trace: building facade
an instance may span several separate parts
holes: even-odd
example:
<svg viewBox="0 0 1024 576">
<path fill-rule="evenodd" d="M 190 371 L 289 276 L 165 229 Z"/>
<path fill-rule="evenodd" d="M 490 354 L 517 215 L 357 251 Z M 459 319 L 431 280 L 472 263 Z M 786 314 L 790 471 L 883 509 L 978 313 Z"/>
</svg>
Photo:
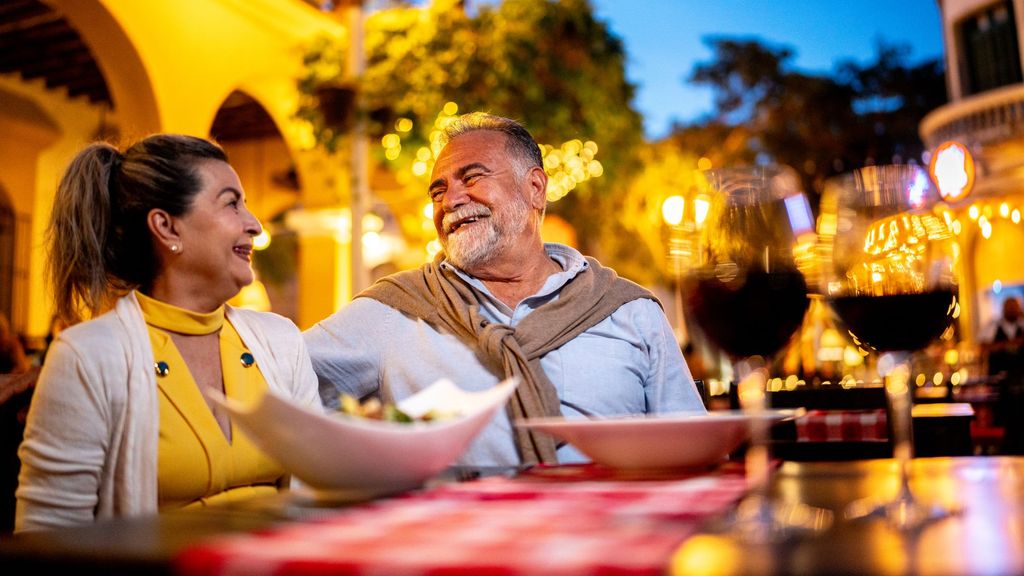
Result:
<svg viewBox="0 0 1024 576">
<path fill-rule="evenodd" d="M 154 132 L 174 132 L 215 137 L 225 148 L 241 178 L 254 213 L 271 229 L 290 236 L 295 272 L 291 281 L 271 289 L 271 301 L 279 291 L 275 309 L 291 317 L 303 328 L 330 313 L 349 297 L 349 231 L 336 223 L 348 206 L 350 171 L 344 158 L 326 155 L 315 147 L 310 128 L 293 117 L 300 97 L 296 82 L 305 73 L 303 55 L 309 43 L 322 36 L 343 42 L 347 39 L 345 7 L 323 11 L 317 3 L 292 0 L 7 0 L 0 5 L 0 202 L 0 311 L 10 316 L 15 330 L 32 338 L 43 338 L 49 329 L 52 306 L 44 276 L 43 239 L 57 181 L 70 158 L 87 143 L 100 138 L 125 143 Z M 300 231 L 284 229 L 284 214 L 293 213 L 304 226 Z"/>
<path fill-rule="evenodd" d="M 999 312 L 1002 300 L 1010 295 L 1024 296 L 1024 226 L 1021 222 L 1021 213 L 1024 209 L 1024 77 L 1022 71 L 1024 48 L 1021 33 L 1024 28 L 1024 0 L 938 0 L 943 24 L 949 103 L 926 116 L 919 127 L 927 149 L 934 150 L 944 142 L 955 141 L 965 145 L 974 158 L 976 170 L 973 190 L 965 197 L 953 203 L 957 216 L 958 239 L 962 250 L 962 335 L 967 342 L 976 342 L 982 327 Z"/>
</svg>

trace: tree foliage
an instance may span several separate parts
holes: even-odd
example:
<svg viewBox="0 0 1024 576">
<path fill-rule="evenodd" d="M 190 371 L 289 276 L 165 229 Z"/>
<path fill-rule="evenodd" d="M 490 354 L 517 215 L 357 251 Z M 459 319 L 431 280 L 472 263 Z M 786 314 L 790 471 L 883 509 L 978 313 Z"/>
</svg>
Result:
<svg viewBox="0 0 1024 576">
<path fill-rule="evenodd" d="M 365 44 L 367 67 L 356 88 L 372 132 L 380 136 L 393 131 L 397 118 L 412 119 L 412 130 L 402 134 L 401 153 L 407 166 L 419 147 L 427 144 L 439 112 L 449 102 L 457 103 L 460 112 L 480 110 L 521 120 L 540 142 L 556 145 L 572 139 L 596 141 L 605 176 L 587 182 L 548 209 L 573 223 L 585 251 L 600 252 L 599 239 L 610 236 L 608 229 L 618 226 L 616 219 L 607 217 L 622 179 L 635 166 L 636 150 L 642 142 L 642 120 L 631 104 L 635 89 L 625 78 L 625 54 L 622 44 L 594 14 L 588 0 L 513 0 L 481 5 L 476 14 L 469 14 L 457 0 L 436 0 L 426 9 L 397 6 L 371 14 L 366 23 Z M 309 97 L 301 113 L 316 125 L 325 123 L 315 94 L 325 86 L 344 84 L 344 70 L 328 74 L 344 46 L 314 46 L 306 60 L 310 73 L 300 87 Z M 318 139 L 327 146 L 342 131 L 318 130 Z M 398 157 L 394 166 L 403 166 L 403 159 Z"/>
<path fill-rule="evenodd" d="M 711 159 L 717 165 L 772 161 L 790 165 L 803 173 L 809 193 L 819 192 L 825 178 L 865 165 L 919 161 L 924 150 L 916 129 L 925 114 L 946 102 L 944 75 L 941 62 L 931 60 L 916 65 L 908 63 L 909 49 L 879 42 L 875 60 L 865 66 L 849 60 L 840 64 L 833 75 L 813 75 L 791 69 L 792 49 L 746 40 L 713 37 L 707 41 L 714 51 L 713 59 L 695 66 L 689 81 L 713 88 L 716 109 L 712 117 L 689 125 L 677 125 L 669 139 Z"/>
</svg>

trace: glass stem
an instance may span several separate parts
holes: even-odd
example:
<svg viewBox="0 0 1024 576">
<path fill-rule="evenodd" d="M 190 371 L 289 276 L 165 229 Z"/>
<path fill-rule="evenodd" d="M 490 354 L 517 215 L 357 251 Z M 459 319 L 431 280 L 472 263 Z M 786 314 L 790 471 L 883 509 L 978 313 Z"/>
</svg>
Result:
<svg viewBox="0 0 1024 576">
<path fill-rule="evenodd" d="M 912 499 L 909 485 L 909 469 L 913 456 L 912 396 L 911 392 L 909 354 L 900 352 L 883 354 L 879 361 L 880 370 L 884 378 L 886 390 L 889 399 L 892 427 L 894 457 L 897 461 L 900 485 L 898 499 L 904 500 Z"/>
<path fill-rule="evenodd" d="M 748 487 L 754 496 L 763 496 L 767 494 L 770 472 L 770 456 L 768 444 L 768 431 L 769 423 L 766 417 L 767 402 L 766 395 L 767 374 L 764 368 L 751 366 L 748 362 L 742 362 L 737 366 L 736 375 L 738 379 L 738 396 L 742 410 L 752 417 L 749 422 L 750 430 L 750 440 L 745 459 L 746 473 L 748 481 Z"/>
</svg>

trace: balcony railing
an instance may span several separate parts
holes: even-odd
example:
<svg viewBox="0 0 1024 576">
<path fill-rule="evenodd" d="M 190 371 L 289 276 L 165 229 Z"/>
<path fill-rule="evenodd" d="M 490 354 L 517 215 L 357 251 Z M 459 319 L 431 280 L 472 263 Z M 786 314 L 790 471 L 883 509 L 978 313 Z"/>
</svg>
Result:
<svg viewBox="0 0 1024 576">
<path fill-rule="evenodd" d="M 925 116 L 920 125 L 920 134 L 927 148 L 931 149 L 948 140 L 956 140 L 968 145 L 975 144 L 983 145 L 995 143 L 1009 139 L 1024 137 L 1024 84 L 1018 84 L 989 91 L 942 106 Z"/>
</svg>

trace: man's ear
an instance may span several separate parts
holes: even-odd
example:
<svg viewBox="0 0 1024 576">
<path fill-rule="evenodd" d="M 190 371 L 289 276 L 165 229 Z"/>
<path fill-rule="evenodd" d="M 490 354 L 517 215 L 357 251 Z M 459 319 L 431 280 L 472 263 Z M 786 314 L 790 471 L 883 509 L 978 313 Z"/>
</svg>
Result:
<svg viewBox="0 0 1024 576">
<path fill-rule="evenodd" d="M 525 181 L 531 205 L 534 209 L 541 210 L 545 208 L 547 203 L 547 196 L 546 192 L 547 188 L 548 178 L 543 168 L 534 166 L 530 169 L 526 176 Z"/>
<path fill-rule="evenodd" d="M 147 216 L 147 224 L 150 231 L 159 245 L 169 250 L 176 251 L 179 249 L 182 243 L 176 227 L 176 220 L 165 210 L 155 208 L 150 210 Z"/>
</svg>

